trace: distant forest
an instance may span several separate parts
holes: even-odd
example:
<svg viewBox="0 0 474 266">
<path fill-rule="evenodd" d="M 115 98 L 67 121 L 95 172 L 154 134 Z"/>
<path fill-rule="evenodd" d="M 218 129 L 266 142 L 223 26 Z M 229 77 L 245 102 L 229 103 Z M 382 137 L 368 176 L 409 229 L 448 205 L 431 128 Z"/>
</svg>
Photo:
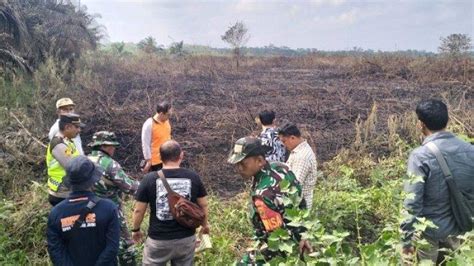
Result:
<svg viewBox="0 0 474 266">
<path fill-rule="evenodd" d="M 388 52 L 384 51 L 370 49 L 366 50 L 355 46 L 352 50 L 329 51 L 325 51 L 314 48 L 299 48 L 295 49 L 285 46 L 277 46 L 270 44 L 268 46 L 260 47 L 243 47 L 242 50 L 244 56 L 286 56 L 291 57 L 298 56 L 302 56 L 315 53 L 323 55 L 339 55 L 343 56 L 348 55 L 368 55 L 380 53 L 389 54 L 396 54 L 408 56 L 435 56 L 437 53 L 415 50 L 393 51 Z M 161 45 L 157 45 L 156 53 L 174 53 L 171 52 L 177 45 L 181 44 L 182 52 L 189 55 L 232 55 L 232 48 L 218 48 L 202 45 L 182 44 L 180 42 L 171 44 L 168 48 Z M 120 43 L 113 43 L 103 44 L 101 48 L 105 50 L 111 50 L 118 45 L 124 45 L 124 52 L 136 53 L 140 48 L 140 44 L 118 42 Z"/>
</svg>

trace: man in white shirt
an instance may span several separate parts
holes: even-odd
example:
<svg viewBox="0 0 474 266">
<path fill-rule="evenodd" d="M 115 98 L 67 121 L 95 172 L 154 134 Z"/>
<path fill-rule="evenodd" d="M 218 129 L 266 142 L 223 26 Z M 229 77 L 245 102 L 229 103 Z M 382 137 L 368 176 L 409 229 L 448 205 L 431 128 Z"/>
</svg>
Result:
<svg viewBox="0 0 474 266">
<path fill-rule="evenodd" d="M 305 139 L 302 138 L 300 131 L 295 124 L 288 123 L 278 130 L 279 137 L 283 144 L 290 152 L 287 162 L 288 165 L 302 186 L 302 190 L 303 198 L 305 199 L 308 210 L 311 210 L 313 199 L 313 193 L 317 178 L 317 165 L 316 156 L 312 149 Z"/>
<path fill-rule="evenodd" d="M 50 129 L 48 136 L 49 140 L 51 141 L 55 135 L 59 132 L 59 118 L 61 115 L 65 115 L 70 113 L 74 113 L 74 109 L 75 105 L 73 101 L 69 98 L 61 98 L 56 102 L 56 106 L 58 118 L 55 123 L 54 123 Z M 84 152 L 82 146 L 82 142 L 79 134 L 74 138 L 72 139 L 80 155 L 84 155 Z"/>
</svg>

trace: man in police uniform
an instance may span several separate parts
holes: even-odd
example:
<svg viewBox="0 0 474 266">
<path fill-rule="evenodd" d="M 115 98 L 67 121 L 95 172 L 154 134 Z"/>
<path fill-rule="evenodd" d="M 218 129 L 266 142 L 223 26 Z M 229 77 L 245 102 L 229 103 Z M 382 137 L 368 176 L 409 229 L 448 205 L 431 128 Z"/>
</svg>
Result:
<svg viewBox="0 0 474 266">
<path fill-rule="evenodd" d="M 99 181 L 95 184 L 94 191 L 100 197 L 110 199 L 117 204 L 119 212 L 119 217 L 121 228 L 121 232 L 119 254 L 119 259 L 120 265 L 135 265 L 136 252 L 126 224 L 126 220 L 123 213 L 122 206 L 121 194 L 124 193 L 132 195 L 136 192 L 139 182 L 129 177 L 124 171 L 119 163 L 115 161 L 112 157 L 114 155 L 116 147 L 120 145 L 114 133 L 107 131 L 99 131 L 94 134 L 92 142 L 87 145 L 92 148 L 92 153 L 87 157 L 92 161 L 102 167 L 105 171 L 105 173 Z"/>
<path fill-rule="evenodd" d="M 229 163 L 235 164 L 240 175 L 245 179 L 253 179 L 251 194 L 251 218 L 255 233 L 255 238 L 266 244 L 268 236 L 271 232 L 279 228 L 285 228 L 289 230 L 292 239 L 297 243 L 299 242 L 299 252 L 311 251 L 310 243 L 306 240 L 301 239 L 301 234 L 304 229 L 299 227 L 293 227 L 286 225 L 285 212 L 285 208 L 291 208 L 292 206 L 284 204 L 283 198 L 293 196 L 290 192 L 283 192 L 280 187 L 280 183 L 285 180 L 289 183 L 290 188 L 294 186 L 297 196 L 301 197 L 301 187 L 295 176 L 284 164 L 276 162 L 268 163 L 265 158 L 267 148 L 261 144 L 259 139 L 251 137 L 240 138 L 236 143 L 228 160 Z M 265 261 L 269 261 L 274 257 L 282 254 L 263 248 L 260 251 Z M 255 261 L 251 254 L 246 254 L 240 262 L 244 264 L 263 263 L 260 261 Z M 299 207 L 304 209 L 305 205 L 304 199 Z"/>
<path fill-rule="evenodd" d="M 80 154 L 72 139 L 78 135 L 81 129 L 82 124 L 79 115 L 72 113 L 61 115 L 59 121 L 59 131 L 51 140 L 47 148 L 46 157 L 46 162 L 48 170 L 48 183 L 49 201 L 52 206 L 54 206 L 69 196 L 69 189 L 63 185 L 63 178 L 66 174 L 65 168 L 69 161 Z"/>
</svg>

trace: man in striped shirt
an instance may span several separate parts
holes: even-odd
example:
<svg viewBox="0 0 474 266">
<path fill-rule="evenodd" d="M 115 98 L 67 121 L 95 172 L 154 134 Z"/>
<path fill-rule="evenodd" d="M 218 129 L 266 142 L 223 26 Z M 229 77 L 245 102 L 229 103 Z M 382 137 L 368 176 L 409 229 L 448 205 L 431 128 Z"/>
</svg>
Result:
<svg viewBox="0 0 474 266">
<path fill-rule="evenodd" d="M 263 110 L 265 111 L 260 112 L 258 117 L 262 126 L 262 131 L 259 137 L 262 143 L 262 145 L 268 147 L 268 151 L 266 152 L 265 157 L 267 161 L 274 161 L 285 162 L 286 157 L 286 153 L 285 148 L 282 143 L 278 137 L 275 127 L 275 112 L 273 111 Z"/>
<path fill-rule="evenodd" d="M 302 193 L 307 205 L 308 210 L 311 210 L 313 199 L 313 193 L 317 178 L 317 165 L 316 156 L 312 149 L 306 140 L 302 138 L 300 131 L 295 124 L 288 123 L 278 130 L 279 137 L 283 144 L 290 152 L 287 162 L 288 165 L 302 186 Z"/>
</svg>

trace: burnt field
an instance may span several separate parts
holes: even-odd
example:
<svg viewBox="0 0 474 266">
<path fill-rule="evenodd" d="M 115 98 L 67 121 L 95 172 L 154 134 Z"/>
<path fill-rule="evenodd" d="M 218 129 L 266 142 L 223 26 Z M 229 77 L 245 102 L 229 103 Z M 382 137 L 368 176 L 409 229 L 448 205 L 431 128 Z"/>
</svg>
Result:
<svg viewBox="0 0 474 266">
<path fill-rule="evenodd" d="M 186 155 L 185 165 L 199 172 L 208 187 L 222 195 L 229 195 L 241 190 L 244 186 L 243 180 L 235 174 L 233 167 L 225 162 L 233 142 L 240 137 L 258 133 L 259 129 L 254 120 L 260 110 L 269 109 L 276 110 L 278 123 L 289 121 L 297 124 L 316 151 L 319 164 L 329 160 L 342 148 L 350 145 L 355 136 L 354 125 L 358 117 L 365 119 L 375 102 L 377 106 L 378 127 L 382 130 L 389 115 L 402 114 L 413 109 L 418 100 L 429 97 L 438 97 L 462 104 L 461 108 L 472 108 L 474 92 L 471 82 L 441 81 L 426 83 L 397 73 L 393 74 L 365 66 L 349 65 L 342 61 L 318 60 L 307 63 L 304 58 L 248 59 L 238 70 L 233 66 L 231 59 L 206 57 L 177 60 L 150 58 L 145 62 L 138 60 L 119 61 L 112 58 L 104 57 L 87 63 L 90 70 L 76 73 L 78 87 L 70 95 L 78 103 L 77 110 L 82 114 L 87 125 L 82 134 L 84 145 L 90 141 L 92 133 L 98 130 L 111 130 L 116 132 L 123 144 L 117 153 L 117 157 L 127 170 L 139 176 L 138 165 L 141 158 L 140 132 L 144 120 L 154 113 L 154 107 L 159 100 L 167 99 L 173 103 L 174 113 L 171 119 L 174 138 L 183 145 Z M 472 120 L 468 119 L 467 127 L 472 128 Z M 377 155 L 383 155 L 384 150 L 377 150 Z"/>
</svg>

